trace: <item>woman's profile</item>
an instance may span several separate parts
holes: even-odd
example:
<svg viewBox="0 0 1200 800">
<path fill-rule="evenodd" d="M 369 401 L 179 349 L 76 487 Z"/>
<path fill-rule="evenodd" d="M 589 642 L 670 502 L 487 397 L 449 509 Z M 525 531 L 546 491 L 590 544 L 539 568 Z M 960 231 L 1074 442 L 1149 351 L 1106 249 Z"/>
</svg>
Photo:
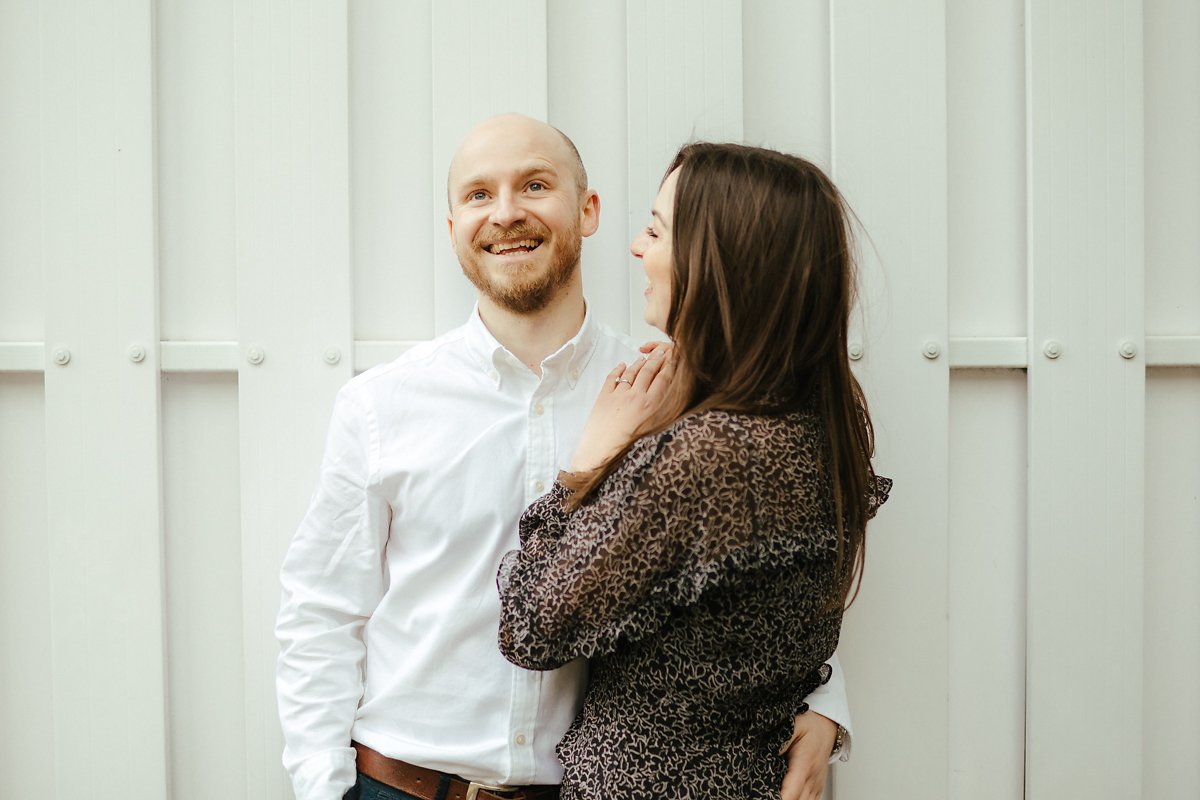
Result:
<svg viewBox="0 0 1200 800">
<path fill-rule="evenodd" d="M 828 677 L 825 662 L 837 646 L 843 611 L 861 576 L 866 526 L 892 485 L 872 470 L 873 436 L 867 404 L 847 358 L 847 334 L 855 282 L 850 212 L 834 185 L 816 166 L 796 156 L 734 144 L 694 143 L 680 149 L 662 182 L 649 225 L 631 245 L 647 274 L 645 319 L 668 334 L 674 345 L 614 370 L 599 397 L 569 471 L 525 512 L 520 525 L 521 549 L 505 555 L 498 577 L 502 608 L 499 643 L 506 658 L 529 669 L 550 669 L 580 656 L 590 659 L 590 681 L 583 708 L 558 747 L 564 770 L 562 798 L 778 798 L 794 717 L 805 710 L 803 697 Z"/>
</svg>

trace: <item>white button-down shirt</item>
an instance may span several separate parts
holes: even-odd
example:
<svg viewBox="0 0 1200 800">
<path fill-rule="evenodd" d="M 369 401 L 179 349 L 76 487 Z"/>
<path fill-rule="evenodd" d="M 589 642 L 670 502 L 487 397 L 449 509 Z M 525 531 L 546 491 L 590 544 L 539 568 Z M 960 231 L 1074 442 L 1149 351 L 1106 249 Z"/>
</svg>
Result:
<svg viewBox="0 0 1200 800">
<path fill-rule="evenodd" d="M 299 800 L 337 800 L 356 781 L 351 738 L 391 757 L 483 782 L 503 784 L 558 783 L 562 772 L 553 749 L 578 711 L 586 681 L 586 665 L 579 661 L 549 672 L 526 671 L 507 662 L 496 647 L 499 607 L 494 577 L 502 554 L 518 546 L 517 523 L 524 508 L 546 490 L 569 463 L 601 384 L 613 366 L 638 355 L 630 340 L 587 318 L 576 336 L 543 362 L 539 378 L 495 340 L 475 312 L 465 325 L 351 380 L 338 394 L 316 490 L 282 568 L 283 599 L 276 632 L 281 643 L 277 687 L 285 744 L 284 760 Z M 848 719 L 840 673 L 835 663 L 835 684 L 809 699 L 815 709 L 846 725 Z"/>
</svg>

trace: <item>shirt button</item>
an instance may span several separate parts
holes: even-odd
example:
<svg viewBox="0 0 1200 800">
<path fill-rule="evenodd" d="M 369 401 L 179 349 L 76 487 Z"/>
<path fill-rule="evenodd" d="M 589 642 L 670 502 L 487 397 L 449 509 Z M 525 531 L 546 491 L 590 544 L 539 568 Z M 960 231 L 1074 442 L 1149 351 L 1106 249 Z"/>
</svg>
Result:
<svg viewBox="0 0 1200 800">
<path fill-rule="evenodd" d="M 541 403 L 537 403 L 534 407 L 534 412 L 536 416 L 541 416 L 544 412 L 544 407 Z"/>
<path fill-rule="evenodd" d="M 498 380 L 499 376 L 495 370 L 489 371 L 489 378 L 494 381 Z"/>
<path fill-rule="evenodd" d="M 514 742 L 519 746 L 523 746 L 526 742 L 526 738 L 524 734 L 518 733 L 514 738 Z"/>
<path fill-rule="evenodd" d="M 572 369 L 570 372 L 570 376 L 573 381 L 577 380 L 579 376 L 578 370 Z"/>
<path fill-rule="evenodd" d="M 534 482 L 533 487 L 536 492 L 543 492 L 545 489 L 545 485 L 542 480 L 538 480 Z"/>
</svg>

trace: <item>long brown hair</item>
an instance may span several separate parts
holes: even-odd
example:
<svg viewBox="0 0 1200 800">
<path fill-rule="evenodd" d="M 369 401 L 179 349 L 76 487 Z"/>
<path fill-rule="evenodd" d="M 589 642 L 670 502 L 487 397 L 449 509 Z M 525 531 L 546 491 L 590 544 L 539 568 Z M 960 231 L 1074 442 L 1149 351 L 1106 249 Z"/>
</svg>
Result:
<svg viewBox="0 0 1200 800">
<path fill-rule="evenodd" d="M 675 376 L 658 410 L 638 431 L 637 437 L 661 431 L 683 417 L 709 410 L 775 414 L 810 408 L 821 417 L 828 440 L 829 471 L 838 528 L 838 569 L 841 600 L 844 604 L 862 570 L 869 496 L 875 484 L 872 468 L 873 432 L 863 391 L 850 369 L 847 346 L 850 313 L 855 300 L 856 275 L 851 224 L 852 215 L 838 190 L 820 169 L 804 159 L 770 150 L 735 144 L 699 142 L 683 146 L 665 173 L 679 172 L 673 209 L 672 290 L 666 333 L 674 340 Z M 572 508 L 586 502 L 626 455 L 632 442 L 601 468 L 573 478 Z"/>
</svg>

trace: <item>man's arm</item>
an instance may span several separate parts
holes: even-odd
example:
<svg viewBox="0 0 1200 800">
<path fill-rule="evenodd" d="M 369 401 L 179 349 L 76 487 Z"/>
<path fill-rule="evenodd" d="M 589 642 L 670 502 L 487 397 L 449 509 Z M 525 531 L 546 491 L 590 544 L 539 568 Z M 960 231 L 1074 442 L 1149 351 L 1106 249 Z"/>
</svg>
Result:
<svg viewBox="0 0 1200 800">
<path fill-rule="evenodd" d="M 289 548 L 281 572 L 283 594 L 276 629 L 281 648 L 277 666 L 277 696 L 285 743 L 283 762 L 291 776 L 297 800 L 339 800 L 355 781 L 355 753 L 350 746 L 351 730 L 362 695 L 365 654 L 363 628 L 384 592 L 383 553 L 390 520 L 388 505 L 371 491 L 373 472 L 368 431 L 377 430 L 370 418 L 371 411 L 344 388 L 336 402 L 317 487 L 307 512 Z"/>
<path fill-rule="evenodd" d="M 835 651 L 828 662 L 833 670 L 829 681 L 819 687 L 806 697 L 810 713 L 815 712 L 833 723 L 833 732 L 839 724 L 846 732 L 842 746 L 837 753 L 830 754 L 827 750 L 827 762 L 832 763 L 836 760 L 849 761 L 852 724 L 845 683 L 845 676 Z M 830 748 L 832 748 L 832 741 L 835 734 L 830 734 Z"/>
<path fill-rule="evenodd" d="M 781 788 L 782 800 L 817 800 L 821 797 L 827 777 L 828 765 L 836 758 L 844 761 L 849 758 L 850 731 L 850 714 L 845 688 L 844 674 L 835 652 L 828 663 L 832 669 L 830 680 L 805 697 L 810 709 L 795 718 L 793 737 L 785 748 L 788 761 L 788 770 Z M 842 745 L 837 752 L 833 752 L 838 725 L 846 730 Z"/>
</svg>

